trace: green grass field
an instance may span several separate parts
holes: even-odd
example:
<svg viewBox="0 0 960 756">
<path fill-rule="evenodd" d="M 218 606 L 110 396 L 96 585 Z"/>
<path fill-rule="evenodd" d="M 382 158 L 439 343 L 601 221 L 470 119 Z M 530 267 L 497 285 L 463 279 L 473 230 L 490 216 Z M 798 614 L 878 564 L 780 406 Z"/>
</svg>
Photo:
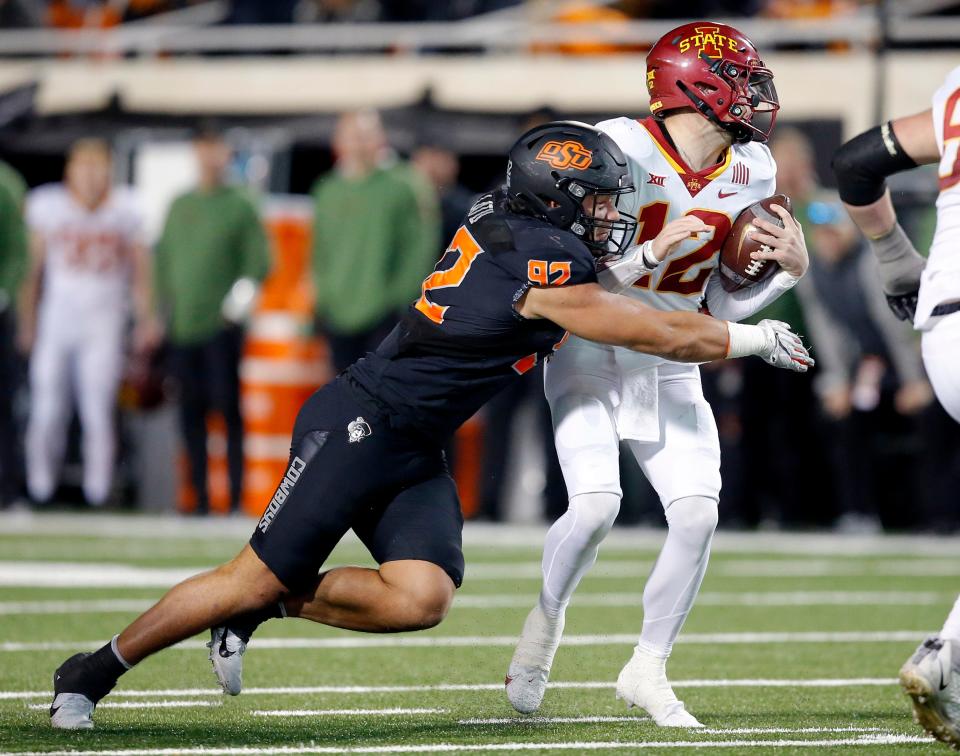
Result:
<svg viewBox="0 0 960 756">
<path fill-rule="evenodd" d="M 720 534 L 700 600 L 688 620 L 667 669 L 680 697 L 707 728 L 699 731 L 663 730 L 614 700 L 613 685 L 641 626 L 640 592 L 664 534 L 648 531 L 616 530 L 569 608 L 565 636 L 542 710 L 537 717 L 516 716 L 503 695 L 502 682 L 516 636 L 539 588 L 539 558 L 544 528 L 468 528 L 466 532 L 467 578 L 446 621 L 427 633 L 393 636 L 356 635 L 296 620 L 273 621 L 262 627 L 247 652 L 243 695 L 225 699 L 217 690 L 200 637 L 143 662 L 98 707 L 94 732 L 64 733 L 50 729 L 47 712 L 52 671 L 68 654 L 100 645 L 182 576 L 214 565 L 237 552 L 254 523 L 230 519 L 205 522 L 113 517 L 0 516 L 0 753 L 179 754 L 496 752 L 567 753 L 699 752 L 720 749 L 727 753 L 946 753 L 911 722 L 908 702 L 894 682 L 898 667 L 928 631 L 938 630 L 960 587 L 960 541 L 953 539 L 843 538 L 828 535 Z M 350 540 L 336 551 L 333 562 L 369 564 L 362 547 Z"/>
</svg>

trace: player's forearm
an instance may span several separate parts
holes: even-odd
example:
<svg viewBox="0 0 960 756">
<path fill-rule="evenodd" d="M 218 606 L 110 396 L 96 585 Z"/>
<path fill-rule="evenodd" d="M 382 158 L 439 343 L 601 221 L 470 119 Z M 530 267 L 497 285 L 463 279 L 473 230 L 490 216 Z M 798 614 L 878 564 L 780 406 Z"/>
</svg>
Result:
<svg viewBox="0 0 960 756">
<path fill-rule="evenodd" d="M 844 206 L 853 221 L 869 239 L 879 238 L 889 233 L 894 227 L 897 222 L 897 217 L 891 199 L 890 193 L 887 189 L 878 200 L 866 205 L 853 205 L 845 202 Z"/>
<path fill-rule="evenodd" d="M 729 336 L 726 322 L 707 316 L 689 312 L 665 312 L 647 315 L 643 324 L 624 345 L 633 350 L 655 355 L 677 362 L 707 362 L 728 357 Z"/>
</svg>

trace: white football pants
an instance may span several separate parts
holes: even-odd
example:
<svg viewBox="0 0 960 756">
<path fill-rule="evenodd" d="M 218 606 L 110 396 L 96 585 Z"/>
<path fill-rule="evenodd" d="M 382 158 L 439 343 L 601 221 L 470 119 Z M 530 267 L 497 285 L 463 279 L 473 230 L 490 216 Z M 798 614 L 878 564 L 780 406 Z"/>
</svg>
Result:
<svg viewBox="0 0 960 756">
<path fill-rule="evenodd" d="M 960 422 L 960 312 L 944 317 L 929 330 L 922 332 L 922 355 L 924 366 L 938 400 L 955 421 Z"/>
<path fill-rule="evenodd" d="M 26 477 L 29 493 L 35 500 L 46 501 L 54 494 L 65 450 L 73 398 L 76 400 L 82 434 L 83 490 L 88 502 L 101 505 L 109 494 L 113 476 L 116 447 L 114 415 L 122 365 L 124 319 L 115 317 L 55 318 L 41 311 L 37 337 L 30 363 L 30 410 L 25 440 Z"/>
<path fill-rule="evenodd" d="M 720 489 L 719 440 L 712 412 L 702 393 L 699 371 L 695 366 L 666 364 L 659 367 L 658 391 L 660 438 L 655 444 L 628 440 L 628 446 L 664 505 L 669 535 L 644 589 L 644 625 L 639 644 L 654 654 L 668 655 L 697 594 L 707 565 L 711 540 L 717 523 L 717 504 Z M 551 404 L 557 449 L 570 497 L 570 508 L 547 533 L 543 561 L 544 582 L 540 601 L 546 615 L 555 617 L 562 614 L 577 584 L 596 559 L 599 545 L 615 520 L 622 494 L 619 479 L 619 437 L 615 415 L 621 392 L 621 379 L 615 363 L 597 350 L 586 370 L 582 363 L 569 370 L 572 360 L 551 360 L 547 367 L 547 397 Z"/>
</svg>

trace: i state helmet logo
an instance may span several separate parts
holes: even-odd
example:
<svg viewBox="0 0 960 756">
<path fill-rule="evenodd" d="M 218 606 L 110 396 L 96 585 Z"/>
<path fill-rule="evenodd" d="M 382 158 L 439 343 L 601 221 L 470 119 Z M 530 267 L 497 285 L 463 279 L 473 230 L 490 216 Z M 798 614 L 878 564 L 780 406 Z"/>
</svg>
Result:
<svg viewBox="0 0 960 756">
<path fill-rule="evenodd" d="M 572 141 L 550 141 L 545 143 L 537 155 L 536 160 L 546 162 L 554 168 L 561 170 L 569 168 L 581 170 L 589 167 L 592 163 L 592 152 L 580 143 Z"/>
<path fill-rule="evenodd" d="M 355 443 L 359 442 L 364 438 L 372 435 L 372 430 L 369 424 L 361 417 L 357 417 L 356 420 L 350 422 L 347 427 L 348 437 L 350 443 Z"/>
<path fill-rule="evenodd" d="M 682 55 L 692 47 L 698 50 L 701 57 L 712 59 L 721 59 L 723 55 L 722 51 L 724 47 L 736 52 L 738 48 L 736 40 L 721 33 L 719 27 L 713 26 L 697 26 L 695 30 L 695 34 L 679 40 L 679 50 Z"/>
</svg>

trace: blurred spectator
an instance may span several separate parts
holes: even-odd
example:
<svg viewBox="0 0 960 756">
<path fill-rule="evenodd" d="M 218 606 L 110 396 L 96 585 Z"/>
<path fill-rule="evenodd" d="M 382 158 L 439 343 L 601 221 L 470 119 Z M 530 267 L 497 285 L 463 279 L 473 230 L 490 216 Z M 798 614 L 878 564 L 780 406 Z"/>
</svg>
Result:
<svg viewBox="0 0 960 756">
<path fill-rule="evenodd" d="M 294 22 L 294 15 L 299 0 L 232 0 L 227 22 L 233 24 L 255 25 L 264 24 L 290 24 Z"/>
<path fill-rule="evenodd" d="M 377 346 L 397 322 L 397 314 L 417 299 L 421 283 L 436 262 L 440 224 L 435 192 L 425 179 L 391 154 L 378 113 L 366 110 L 342 114 L 332 139 L 336 162 L 334 169 L 317 181 L 312 190 L 315 206 L 312 265 L 317 327 L 329 343 L 334 369 L 339 372 Z"/>
<path fill-rule="evenodd" d="M 160 301 L 168 313 L 172 371 L 180 389 L 180 419 L 189 461 L 191 483 L 197 494 L 197 513 L 207 513 L 209 505 L 207 478 L 207 413 L 212 410 L 222 414 L 227 429 L 227 452 L 231 511 L 238 511 L 241 502 L 243 467 L 243 430 L 239 398 L 239 364 L 243 340 L 242 324 L 253 303 L 256 286 L 266 277 L 270 264 L 266 236 L 255 205 L 245 191 L 225 184 L 225 174 L 232 152 L 221 135 L 209 129 L 199 134 L 194 143 L 199 172 L 199 186 L 174 200 L 156 249 L 157 284 Z"/>
<path fill-rule="evenodd" d="M 743 474 L 743 466 L 734 462 L 724 468 L 724 496 L 735 491 L 734 481 L 739 480 L 743 490 L 737 506 L 730 508 L 733 520 L 742 525 L 812 525 L 833 519 L 830 511 L 815 511 L 817 506 L 826 507 L 827 496 L 811 496 L 808 488 L 783 485 L 783 481 L 804 479 L 809 469 L 822 469 L 825 463 L 821 448 L 812 375 L 772 370 L 759 360 L 741 360 L 742 379 L 740 421 L 742 434 L 739 447 L 730 455 L 723 449 L 724 458 L 749 463 L 750 474 Z M 777 166 L 777 191 L 791 197 L 794 213 L 804 229 L 808 249 L 812 246 L 806 214 L 808 204 L 818 188 L 812 145 L 808 138 L 797 129 L 778 127 L 770 147 Z M 787 292 L 766 308 L 745 321 L 753 324 L 767 318 L 789 322 L 800 333 L 807 333 L 803 309 L 794 289 Z M 727 371 L 738 367 L 723 364 L 714 369 Z M 717 414 L 723 442 L 725 424 Z M 717 408 L 724 406 L 722 401 L 715 405 L 711 395 L 711 404 Z M 823 480 L 809 485 L 826 485 Z"/>
<path fill-rule="evenodd" d="M 434 187 L 439 198 L 441 218 L 441 236 L 436 259 L 440 258 L 459 227 L 477 195 L 458 182 L 460 167 L 458 156 L 451 150 L 437 144 L 425 144 L 417 149 L 411 157 L 411 163 Z"/>
<path fill-rule="evenodd" d="M 0 29 L 24 28 L 37 27 L 42 25 L 44 21 L 44 10 L 31 0 L 0 0 Z"/>
<path fill-rule="evenodd" d="M 116 452 L 115 412 L 131 298 L 135 309 L 134 347 L 138 352 L 154 347 L 160 335 L 153 313 L 148 253 L 142 238 L 142 217 L 131 193 L 124 188 L 111 186 L 112 161 L 109 146 L 99 139 L 85 139 L 73 144 L 67 160 L 64 183 L 41 186 L 28 195 L 26 214 L 31 233 L 31 270 L 23 292 L 19 337 L 22 350 L 32 350 L 30 366 L 31 407 L 26 436 L 27 485 L 32 499 L 47 503 L 55 493 L 75 395 L 82 433 L 83 489 L 86 500 L 95 506 L 106 503 L 111 490 Z"/>
<path fill-rule="evenodd" d="M 115 26 L 121 22 L 125 3 L 107 2 L 96 0 L 50 0 L 47 6 L 46 20 L 49 25 L 54 27 L 71 29 L 80 28 L 105 28 Z"/>
<path fill-rule="evenodd" d="M 372 22 L 380 20 L 381 10 L 380 3 L 376 0 L 307 0 L 299 5 L 297 12 L 297 19 L 302 22 L 322 22 L 343 23 Z"/>
<path fill-rule="evenodd" d="M 448 0 L 444 2 L 433 0 L 405 0 L 401 2 L 394 0 L 381 0 L 383 21 L 454 21 L 515 6 L 521 5 L 524 0 Z"/>
<path fill-rule="evenodd" d="M 674 0 L 622 0 L 618 4 L 634 18 L 649 18 L 674 19 L 680 16 L 688 19 L 751 16 L 759 12 L 764 4 L 764 0 L 689 0 L 682 5 L 682 11 Z"/>
<path fill-rule="evenodd" d="M 768 0 L 763 14 L 778 18 L 803 19 L 826 18 L 843 15 L 849 15 L 857 11 L 857 3 L 852 0 Z"/>
<path fill-rule="evenodd" d="M 831 444 L 833 448 L 835 476 L 841 516 L 837 527 L 853 530 L 878 529 L 878 504 L 885 496 L 883 470 L 896 466 L 900 480 L 909 485 L 913 471 L 888 459 L 897 445 L 892 440 L 910 430 L 909 426 L 896 418 L 914 416 L 929 405 L 933 395 L 922 371 L 921 360 L 911 329 L 896 319 L 887 308 L 876 271 L 875 259 L 838 201 L 831 196 L 810 204 L 806 215 L 814 252 L 808 277 L 797 288 L 803 303 L 811 341 L 819 363 L 815 384 L 824 412 L 832 423 Z"/>
<path fill-rule="evenodd" d="M 27 234 L 22 212 L 25 189 L 24 181 L 8 164 L 0 162 L 0 507 L 12 504 L 22 495 L 22 482 L 23 468 L 20 457 L 19 442 L 20 435 L 17 431 L 13 407 L 14 395 L 19 385 L 20 363 L 15 345 L 15 315 L 17 304 L 17 294 L 25 274 L 28 261 Z"/>
</svg>

